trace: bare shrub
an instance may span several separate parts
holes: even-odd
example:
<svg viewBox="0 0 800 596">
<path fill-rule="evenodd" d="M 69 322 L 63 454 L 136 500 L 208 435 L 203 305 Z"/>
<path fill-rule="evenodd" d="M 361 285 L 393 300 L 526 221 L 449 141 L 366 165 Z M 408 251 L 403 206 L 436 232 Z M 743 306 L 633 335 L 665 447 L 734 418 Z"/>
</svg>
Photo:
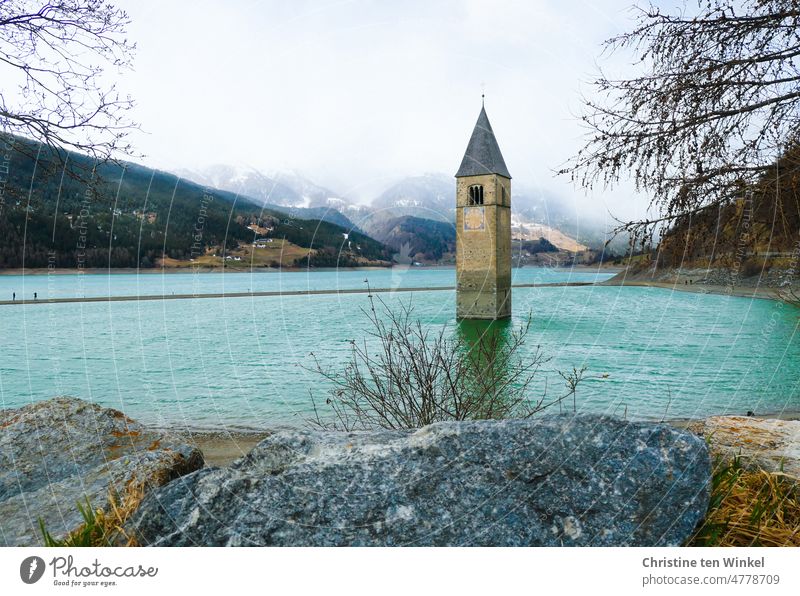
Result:
<svg viewBox="0 0 800 596">
<path fill-rule="evenodd" d="M 313 366 L 307 368 L 328 380 L 333 385 L 325 402 L 333 416 L 322 416 L 314 401 L 315 418 L 311 422 L 326 429 L 348 430 L 417 428 L 434 422 L 482 419 L 526 418 L 575 394 L 584 369 L 569 374 L 568 393 L 547 402 L 546 393 L 534 399 L 530 397 L 532 384 L 537 373 L 547 360 L 538 345 L 533 353 L 524 357 L 520 353 L 530 326 L 530 317 L 518 328 L 502 328 L 498 322 L 489 323 L 473 337 L 462 327 L 456 330 L 446 325 L 434 332 L 413 317 L 412 302 L 402 303 L 399 311 L 393 311 L 381 300 L 369 295 L 370 307 L 364 310 L 372 328 L 362 341 L 351 340 L 350 360 L 342 371 L 326 369 L 312 352 Z"/>
</svg>

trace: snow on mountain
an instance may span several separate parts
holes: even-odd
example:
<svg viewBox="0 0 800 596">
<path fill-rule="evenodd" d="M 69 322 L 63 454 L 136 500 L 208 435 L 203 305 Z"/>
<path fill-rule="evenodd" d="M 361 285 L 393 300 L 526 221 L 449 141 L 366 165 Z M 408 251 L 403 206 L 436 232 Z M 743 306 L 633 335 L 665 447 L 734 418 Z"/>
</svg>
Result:
<svg viewBox="0 0 800 596">
<path fill-rule="evenodd" d="M 349 200 L 333 190 L 317 184 L 308 178 L 293 170 L 284 170 L 270 173 L 270 177 L 289 188 L 302 197 L 305 203 L 302 207 L 321 207 L 325 206 L 333 208 L 339 208 L 352 203 Z"/>
<path fill-rule="evenodd" d="M 391 212 L 395 216 L 401 216 L 408 215 L 440 221 L 451 221 L 454 217 L 454 201 L 455 183 L 452 176 L 436 173 L 404 178 L 393 184 L 372 201 L 372 206 L 375 210 Z"/>
<path fill-rule="evenodd" d="M 308 206 L 308 200 L 289 186 L 260 172 L 256 168 L 218 164 L 199 170 L 181 170 L 176 173 L 197 183 L 236 193 L 264 204 L 270 204 L 289 207 L 303 207 Z"/>
<path fill-rule="evenodd" d="M 579 252 L 589 248 L 559 230 L 546 225 L 537 223 L 521 223 L 519 219 L 515 222 L 512 218 L 512 239 L 535 240 L 543 238 L 560 249 L 572 252 Z"/>
<path fill-rule="evenodd" d="M 358 204 L 339 193 L 316 183 L 299 172 L 292 170 L 274 171 L 266 174 L 254 168 L 217 165 L 198 171 L 181 171 L 176 173 L 198 183 L 238 193 L 266 207 L 284 210 L 296 217 L 311 219 L 322 219 L 348 227 L 376 233 L 392 218 L 408 216 L 442 222 L 453 222 L 455 218 L 455 181 L 452 176 L 440 173 L 431 173 L 403 178 L 394 182 L 367 205 Z M 543 237 L 562 249 L 580 250 L 587 245 L 601 246 L 608 236 L 600 224 L 580 215 L 573 204 L 545 191 L 517 183 L 512 186 L 512 229 L 515 237 L 534 240 Z"/>
</svg>

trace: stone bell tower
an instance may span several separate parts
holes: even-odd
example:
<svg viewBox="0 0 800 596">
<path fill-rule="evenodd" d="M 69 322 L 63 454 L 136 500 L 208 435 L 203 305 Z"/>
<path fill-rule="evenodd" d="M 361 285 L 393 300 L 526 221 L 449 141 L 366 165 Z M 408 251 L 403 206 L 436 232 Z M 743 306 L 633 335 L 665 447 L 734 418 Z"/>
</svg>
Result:
<svg viewBox="0 0 800 596">
<path fill-rule="evenodd" d="M 510 216 L 511 178 L 483 106 L 457 174 L 456 214 L 457 317 L 467 319 L 499 319 L 511 316 L 511 221 Z"/>
</svg>

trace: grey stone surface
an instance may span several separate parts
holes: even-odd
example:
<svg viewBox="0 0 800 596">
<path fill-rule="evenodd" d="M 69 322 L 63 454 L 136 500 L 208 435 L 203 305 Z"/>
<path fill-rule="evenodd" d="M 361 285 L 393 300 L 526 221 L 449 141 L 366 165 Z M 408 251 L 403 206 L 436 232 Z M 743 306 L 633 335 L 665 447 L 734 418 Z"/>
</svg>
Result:
<svg viewBox="0 0 800 596">
<path fill-rule="evenodd" d="M 710 460 L 704 440 L 690 433 L 664 425 L 632 423 L 609 417 L 580 415 L 576 416 L 545 416 L 530 420 L 438 423 L 413 432 L 389 431 L 350 433 L 283 431 L 274 434 L 228 468 L 206 468 L 176 480 L 148 494 L 129 525 L 142 545 L 377 545 L 681 545 L 707 512 Z"/>
<path fill-rule="evenodd" d="M 734 456 L 740 457 L 745 465 L 763 469 L 770 472 L 779 472 L 800 480 L 800 420 L 765 419 L 739 416 L 715 416 L 691 426 L 709 440 L 713 452 L 728 459 Z"/>
<path fill-rule="evenodd" d="M 504 160 L 487 115 L 483 106 L 477 121 L 461 164 L 455 176 L 462 177 L 489 174 L 498 174 L 510 179 L 511 177 Z"/>
<path fill-rule="evenodd" d="M 106 508 L 111 490 L 122 496 L 127 489 L 141 486 L 145 490 L 161 485 L 178 476 L 202 468 L 203 459 L 200 451 L 167 434 L 148 430 L 118 411 L 72 398 L 58 398 L 15 409 L 0 410 L 0 546 L 34 546 L 44 544 L 38 523 L 40 517 L 53 537 L 61 537 L 78 527 L 83 522 L 76 503 L 85 503 L 87 498 L 94 508 Z"/>
</svg>

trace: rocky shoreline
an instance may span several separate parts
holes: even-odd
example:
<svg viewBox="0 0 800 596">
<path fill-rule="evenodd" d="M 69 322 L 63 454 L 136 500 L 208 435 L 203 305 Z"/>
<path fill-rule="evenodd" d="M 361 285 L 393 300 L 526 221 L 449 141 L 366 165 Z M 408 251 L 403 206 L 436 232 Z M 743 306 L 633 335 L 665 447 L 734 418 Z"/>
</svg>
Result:
<svg viewBox="0 0 800 596">
<path fill-rule="evenodd" d="M 277 427 L 270 429 L 239 429 L 228 431 L 214 431 L 203 428 L 193 429 L 182 428 L 178 431 L 170 429 L 163 429 L 167 433 L 179 432 L 192 445 L 202 452 L 207 466 L 225 467 L 231 465 L 235 461 L 246 454 L 259 443 L 279 430 L 296 430 L 292 428 Z M 751 417 L 730 415 L 712 418 L 751 421 L 755 424 L 761 421 L 800 421 L 800 411 L 791 411 L 758 413 Z M 703 425 L 707 419 L 668 419 L 663 419 L 664 423 L 677 428 L 686 429 L 698 434 L 704 435 Z"/>
<path fill-rule="evenodd" d="M 136 495 L 123 535 L 141 545 L 656 545 L 683 545 L 703 518 L 709 502 L 712 455 L 705 441 L 711 436 L 714 453 L 741 454 L 754 465 L 796 476 L 800 473 L 800 422 L 726 416 L 673 424 L 632 422 L 606 416 L 556 415 L 520 420 L 439 423 L 417 430 L 350 433 L 275 429 L 254 433 L 173 432 L 145 428 L 122 413 L 72 398 L 58 398 L 12 410 L 0 410 L 0 542 L 13 547 L 42 545 L 39 518 L 51 534 L 63 537 L 83 522 L 75 504 L 89 499 L 94 507 L 107 508 L 109 495 Z"/>
<path fill-rule="evenodd" d="M 203 452 L 176 436 L 148 429 L 121 412 L 77 399 L 61 397 L 16 409 L 0 410 L 0 543 L 9 546 L 33 546 L 42 544 L 41 523 L 53 536 L 62 537 L 78 527 L 84 521 L 77 504 L 108 509 L 110 496 L 121 503 L 133 495 L 140 496 L 180 476 L 202 468 L 204 464 Z"/>
<path fill-rule="evenodd" d="M 800 280 L 793 270 L 774 268 L 757 275 L 745 276 L 737 273 L 728 268 L 687 268 L 683 269 L 663 268 L 656 270 L 651 268 L 633 270 L 627 269 L 620 272 L 612 278 L 599 283 L 599 285 L 620 286 L 639 286 L 656 287 L 678 291 L 724 295 L 762 299 L 778 300 L 792 294 L 800 297 Z"/>
<path fill-rule="evenodd" d="M 588 415 L 553 415 L 531 420 L 480 421 L 437 423 L 417 430 L 356 432 L 278 431 L 228 468 L 208 468 L 183 477 L 147 496 L 129 524 L 140 544 L 159 546 L 401 546 L 442 546 L 679 545 L 688 537 L 705 514 L 709 496 L 710 458 L 701 438 L 671 427 Z"/>
</svg>

